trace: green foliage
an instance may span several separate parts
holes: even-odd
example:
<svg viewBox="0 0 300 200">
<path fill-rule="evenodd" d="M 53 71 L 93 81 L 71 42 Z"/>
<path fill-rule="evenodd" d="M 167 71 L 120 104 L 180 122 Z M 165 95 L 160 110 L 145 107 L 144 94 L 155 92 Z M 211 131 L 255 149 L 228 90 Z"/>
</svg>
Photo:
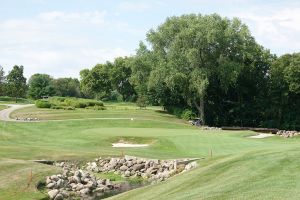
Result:
<svg viewBox="0 0 300 200">
<path fill-rule="evenodd" d="M 290 63 L 284 70 L 284 79 L 288 85 L 289 89 L 289 91 L 296 94 L 300 94 L 300 53 L 296 53 L 298 54 L 293 54 L 291 58 Z"/>
<path fill-rule="evenodd" d="M 186 109 L 182 112 L 181 117 L 183 119 L 188 120 L 192 119 L 196 117 L 196 115 L 192 110 Z"/>
<path fill-rule="evenodd" d="M 261 49 L 251 35 L 246 25 L 242 24 L 239 20 L 235 18 L 231 20 L 227 18 L 223 18 L 216 14 L 210 15 L 198 15 L 192 14 L 168 18 L 165 22 L 156 29 L 150 30 L 147 36 L 147 40 L 150 44 L 151 50 L 147 50 L 145 46 L 140 47 L 142 55 L 148 60 L 152 60 L 149 64 L 148 70 L 149 78 L 147 88 L 154 91 L 159 94 L 157 102 L 161 103 L 165 106 L 169 105 L 178 106 L 183 104 L 185 106 L 191 106 L 197 109 L 203 122 L 205 118 L 205 104 L 208 93 L 208 88 L 218 81 L 220 91 L 227 92 L 230 88 L 235 86 L 242 71 L 247 65 L 248 58 L 254 54 L 253 49 Z M 138 76 L 139 72 L 133 71 L 133 76 Z"/>
<path fill-rule="evenodd" d="M 15 98 L 7 96 L 0 96 L 0 101 L 8 102 L 12 102 L 15 101 Z M 18 98 L 17 101 L 18 103 L 22 103 L 26 104 L 35 103 L 33 102 L 29 99 L 22 98 Z"/>
<path fill-rule="evenodd" d="M 51 107 L 49 108 L 54 109 L 64 109 L 64 107 L 63 106 L 55 105 L 51 105 Z"/>
<path fill-rule="evenodd" d="M 35 107 L 42 108 L 51 108 L 51 103 L 47 102 L 49 101 L 43 100 L 36 100 L 35 105 L 37 106 Z"/>
<path fill-rule="evenodd" d="M 53 96 L 55 92 L 55 89 L 53 85 L 53 78 L 46 74 L 35 74 L 30 77 L 28 85 L 29 85 L 28 94 L 28 96 L 33 99 L 40 99 L 44 96 Z"/>
<path fill-rule="evenodd" d="M 8 92 L 11 96 L 15 97 L 15 101 L 17 102 L 17 99 L 20 97 L 24 97 L 26 93 L 27 86 L 26 83 L 26 79 L 23 74 L 24 68 L 23 66 L 17 66 L 17 65 L 13 67 L 13 68 L 9 73 L 7 77 L 7 86 Z"/>
<path fill-rule="evenodd" d="M 126 58 L 119 57 L 114 60 L 114 63 L 111 63 L 110 74 L 111 79 L 112 87 L 115 90 L 120 94 L 122 98 L 121 100 L 126 101 L 130 100 L 130 97 L 134 95 L 135 93 L 134 89 L 129 80 L 131 76 L 132 72 L 130 65 L 132 60 L 133 59 L 129 58 L 125 57 Z"/>
<path fill-rule="evenodd" d="M 99 64 L 94 67 L 90 70 L 86 69 L 80 72 L 81 79 L 80 86 L 83 93 L 86 97 L 96 98 L 99 99 L 112 101 L 121 100 L 126 101 L 130 100 L 135 93 L 134 89 L 129 80 L 131 75 L 131 69 L 130 65 L 132 59 L 126 57 L 124 58 L 116 58 L 113 63 L 107 62 L 104 64 Z M 121 99 L 117 96 L 117 95 L 121 95 Z"/>
<path fill-rule="evenodd" d="M 81 96 L 80 91 L 80 83 L 78 79 L 74 78 L 58 78 L 53 81 L 53 83 L 55 90 L 55 95 L 65 97 L 79 97 Z"/>
<path fill-rule="evenodd" d="M 147 104 L 147 100 L 145 96 L 139 96 L 136 102 L 136 105 L 142 109 L 142 108 L 146 108 Z"/>
<path fill-rule="evenodd" d="M 105 110 L 103 102 L 95 100 L 90 99 L 86 99 L 71 97 L 50 97 L 47 101 L 43 100 L 39 100 L 35 102 L 43 102 L 42 103 L 46 102 L 50 105 L 47 105 L 47 108 L 58 109 L 74 110 L 74 109 L 78 108 L 82 108 L 93 107 L 93 109 L 98 110 Z M 36 103 L 37 107 L 42 108 L 44 107 L 39 107 Z"/>
<path fill-rule="evenodd" d="M 81 81 L 80 84 L 81 90 L 86 97 L 90 97 L 94 98 L 101 99 L 105 97 L 109 94 L 112 89 L 112 87 L 110 79 L 110 70 L 111 66 L 110 62 L 105 64 L 98 64 L 93 68 L 90 70 L 84 70 L 80 72 L 81 77 Z"/>
<path fill-rule="evenodd" d="M 5 82 L 6 80 L 5 73 L 2 66 L 0 64 L 0 96 L 5 95 L 6 91 L 5 88 L 6 86 Z"/>
<path fill-rule="evenodd" d="M 273 62 L 269 74 L 270 74 L 269 85 L 269 93 L 268 106 L 266 110 L 266 119 L 263 124 L 265 126 L 272 127 L 276 127 L 284 129 L 296 129 L 300 130 L 300 78 L 300 53 L 293 54 L 287 54 L 280 57 Z"/>
</svg>

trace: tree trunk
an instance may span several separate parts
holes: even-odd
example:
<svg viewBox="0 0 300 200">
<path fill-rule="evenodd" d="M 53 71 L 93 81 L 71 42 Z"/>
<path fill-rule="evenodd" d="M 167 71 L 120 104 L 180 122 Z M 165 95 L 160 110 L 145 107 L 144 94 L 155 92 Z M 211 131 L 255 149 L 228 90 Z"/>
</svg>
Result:
<svg viewBox="0 0 300 200">
<path fill-rule="evenodd" d="M 205 118 L 204 107 L 205 103 L 204 100 L 204 96 L 201 96 L 199 100 L 199 104 L 198 105 L 196 101 L 194 101 L 194 105 L 195 105 L 198 111 L 199 117 L 202 123 L 203 126 L 205 123 Z"/>
</svg>

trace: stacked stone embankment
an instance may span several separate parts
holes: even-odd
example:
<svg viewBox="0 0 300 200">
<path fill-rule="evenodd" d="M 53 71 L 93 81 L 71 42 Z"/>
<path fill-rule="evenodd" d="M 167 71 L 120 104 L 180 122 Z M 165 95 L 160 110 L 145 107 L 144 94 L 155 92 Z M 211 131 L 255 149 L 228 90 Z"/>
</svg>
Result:
<svg viewBox="0 0 300 200">
<path fill-rule="evenodd" d="M 119 189 L 122 183 L 115 183 L 108 179 L 97 178 L 96 174 L 103 173 L 113 173 L 118 174 L 125 178 L 129 178 L 138 177 L 150 183 L 154 183 L 166 180 L 168 178 L 176 174 L 187 171 L 196 167 L 197 165 L 196 159 L 164 160 L 139 158 L 131 156 L 123 156 L 125 157 L 105 158 L 98 158 L 93 161 L 87 163 L 80 168 L 77 165 L 66 162 L 55 163 L 56 166 L 62 167 L 63 173 L 46 177 L 46 187 L 48 191 L 49 198 L 53 200 L 72 199 L 93 199 L 92 197 L 100 196 L 108 192 Z"/>
</svg>

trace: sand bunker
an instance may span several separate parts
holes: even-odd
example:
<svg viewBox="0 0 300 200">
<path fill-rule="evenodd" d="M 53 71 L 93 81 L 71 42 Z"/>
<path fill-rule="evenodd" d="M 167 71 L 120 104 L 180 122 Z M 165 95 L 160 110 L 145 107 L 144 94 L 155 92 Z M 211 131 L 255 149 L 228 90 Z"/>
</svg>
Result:
<svg viewBox="0 0 300 200">
<path fill-rule="evenodd" d="M 116 148 L 121 147 L 147 147 L 150 145 L 146 144 L 135 144 L 121 143 L 114 143 L 113 142 L 112 147 L 118 147 Z"/>
<path fill-rule="evenodd" d="M 253 136 L 248 137 L 251 138 L 257 138 L 258 139 L 270 137 L 274 136 L 274 134 L 272 134 L 260 133 L 260 134 Z"/>
</svg>

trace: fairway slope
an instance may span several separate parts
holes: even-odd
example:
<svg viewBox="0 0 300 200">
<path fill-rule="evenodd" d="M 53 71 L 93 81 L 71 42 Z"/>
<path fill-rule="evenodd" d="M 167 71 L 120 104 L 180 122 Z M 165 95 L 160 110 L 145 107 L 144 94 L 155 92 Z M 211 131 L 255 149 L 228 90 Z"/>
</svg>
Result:
<svg viewBox="0 0 300 200">
<path fill-rule="evenodd" d="M 177 175 L 164 182 L 131 191 L 111 198 L 114 199 L 215 199 L 219 200 L 228 199 L 300 199 L 299 187 L 300 171 L 300 137 L 295 137 L 286 139 L 279 136 L 270 137 L 262 139 L 253 139 L 248 137 L 258 134 L 251 131 L 202 130 L 160 110 L 151 109 L 147 110 L 136 109 L 136 107 L 117 109 L 110 109 L 98 111 L 80 109 L 71 111 L 44 109 L 38 109 L 34 107 L 27 107 L 16 111 L 12 114 L 42 118 L 46 120 L 38 123 L 21 123 L 0 121 L 0 200 L 28 200 L 45 198 L 47 195 L 38 191 L 35 186 L 47 176 L 57 173 L 59 169 L 55 167 L 32 162 L 32 160 L 73 160 L 85 162 L 99 157 L 129 155 L 146 158 L 161 159 L 192 158 L 205 158 L 197 162 L 200 166 L 186 173 Z M 149 147 L 137 148 L 113 148 L 112 143 L 121 142 L 136 144 L 149 144 Z M 115 120 L 109 120 L 113 117 L 124 118 L 134 118 L 134 120 L 123 119 Z M 58 118 L 62 121 L 46 121 Z M 101 120 L 86 118 L 106 118 Z"/>
<path fill-rule="evenodd" d="M 162 199 L 166 200 L 181 199 L 213 199 L 217 200 L 230 199 L 271 199 L 275 200 L 286 199 L 299 199 L 300 193 L 299 189 L 300 185 L 298 181 L 300 177 L 299 170 L 300 162 L 298 156 L 300 152 L 299 149 L 294 149 L 287 152 L 271 152 L 255 151 L 240 155 L 235 155 L 220 157 L 200 162 L 200 166 L 192 171 L 173 177 L 165 182 L 127 192 L 111 198 L 120 200 L 130 199 L 134 200 L 143 199 Z"/>
</svg>

